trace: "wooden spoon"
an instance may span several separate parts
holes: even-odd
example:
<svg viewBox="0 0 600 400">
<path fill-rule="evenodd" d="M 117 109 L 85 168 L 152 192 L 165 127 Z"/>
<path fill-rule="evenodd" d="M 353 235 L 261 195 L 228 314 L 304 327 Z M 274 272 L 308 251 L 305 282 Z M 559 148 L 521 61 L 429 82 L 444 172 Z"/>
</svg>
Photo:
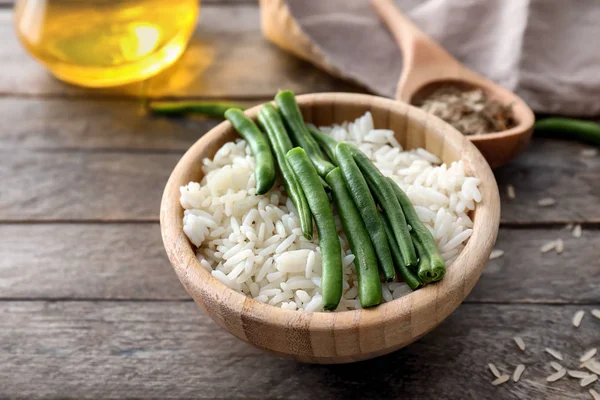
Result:
<svg viewBox="0 0 600 400">
<path fill-rule="evenodd" d="M 442 85 L 452 84 L 468 88 L 481 88 L 488 97 L 512 106 L 517 125 L 510 129 L 494 133 L 468 137 L 483 154 L 491 167 L 497 167 L 507 163 L 523 150 L 531 139 L 533 124 L 535 119 L 532 111 L 523 100 L 513 93 L 481 75 L 469 69 L 453 57 L 444 49 L 423 32 L 399 10 L 393 0 L 371 0 L 373 7 L 395 37 L 403 56 L 403 68 L 396 92 L 396 99 L 412 104 L 416 103 Z"/>
</svg>

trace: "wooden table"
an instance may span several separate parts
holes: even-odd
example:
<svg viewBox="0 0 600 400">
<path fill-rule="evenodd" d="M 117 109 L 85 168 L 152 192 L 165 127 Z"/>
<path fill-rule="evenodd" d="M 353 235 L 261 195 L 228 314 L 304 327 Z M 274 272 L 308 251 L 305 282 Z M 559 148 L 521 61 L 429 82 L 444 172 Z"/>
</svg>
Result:
<svg viewBox="0 0 600 400">
<path fill-rule="evenodd" d="M 200 311 L 183 289 L 167 261 L 160 238 L 158 216 L 161 193 L 170 171 L 186 149 L 217 122 L 194 119 L 167 119 L 144 116 L 135 97 L 142 91 L 141 85 L 93 92 L 59 83 L 25 53 L 14 36 L 10 8 L 0 9 L 0 185 L 0 398 L 70 397 L 75 398 L 123 397 L 144 398 L 262 398 L 311 399 L 340 398 L 499 399 L 589 399 L 591 395 L 570 378 L 546 385 L 545 377 L 551 373 L 544 347 L 552 347 L 568 355 L 564 365 L 576 366 L 576 359 L 586 348 L 600 346 L 600 322 L 587 313 L 580 329 L 570 325 L 574 311 L 600 308 L 600 157 L 584 158 L 579 154 L 585 145 L 537 138 L 519 159 L 495 173 L 503 196 L 501 229 L 496 247 L 505 251 L 504 257 L 491 261 L 475 289 L 462 306 L 436 330 L 414 344 L 391 355 L 353 365 L 327 366 L 303 365 L 266 355 L 227 334 Z M 201 22 L 190 49 L 176 66 L 147 83 L 150 96 L 215 98 L 256 103 L 269 99 L 278 88 L 291 88 L 300 93 L 320 91 L 362 91 L 288 55 L 261 39 L 257 4 L 251 1 L 207 2 L 203 6 Z M 494 387 L 486 364 L 491 361 L 509 373 L 521 362 L 528 366 L 520 382 Z M 540 246 L 559 237 L 566 241 L 564 254 L 540 254 Z M 564 228 L 567 223 L 583 223 L 583 237 L 577 240 Z M 543 197 L 555 197 L 558 205 L 542 209 L 536 202 Z M 526 353 L 520 352 L 511 339 L 518 334 L 528 343 Z M 518 197 L 511 201 L 504 196 L 507 184 L 514 184 Z"/>
</svg>

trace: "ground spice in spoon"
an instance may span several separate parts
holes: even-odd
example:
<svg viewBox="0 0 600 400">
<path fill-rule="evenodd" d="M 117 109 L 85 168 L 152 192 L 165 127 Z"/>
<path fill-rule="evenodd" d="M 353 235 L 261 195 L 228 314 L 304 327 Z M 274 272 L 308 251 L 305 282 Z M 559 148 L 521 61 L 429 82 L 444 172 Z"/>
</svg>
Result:
<svg viewBox="0 0 600 400">
<path fill-rule="evenodd" d="M 465 135 L 478 135 L 502 131 L 516 126 L 511 105 L 505 105 L 487 97 L 481 89 L 464 90 L 454 85 L 449 85 L 441 87 L 427 96 L 418 105 L 426 111 L 439 117 L 450 124 Z"/>
</svg>

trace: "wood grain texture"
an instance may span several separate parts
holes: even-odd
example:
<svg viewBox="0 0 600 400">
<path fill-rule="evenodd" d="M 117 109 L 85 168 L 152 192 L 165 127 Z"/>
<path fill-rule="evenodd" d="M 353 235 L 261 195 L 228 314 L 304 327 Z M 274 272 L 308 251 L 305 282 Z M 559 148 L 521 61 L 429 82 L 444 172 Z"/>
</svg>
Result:
<svg viewBox="0 0 600 400">
<path fill-rule="evenodd" d="M 600 184 L 600 157 L 581 157 L 581 150 L 590 147 L 577 143 L 547 139 L 536 139 L 526 151 L 512 163 L 494 172 L 500 189 L 501 197 L 503 201 L 502 212 L 503 221 L 511 223 L 550 222 L 564 223 L 578 221 L 600 223 Z M 558 202 L 552 207 L 540 207 L 537 203 L 539 199 L 548 197 L 553 198 Z M 516 188 L 516 200 L 509 200 L 506 195 L 506 187 L 510 183 Z"/>
<path fill-rule="evenodd" d="M 4 398 L 157 398 L 260 399 L 380 398 L 383 392 L 386 398 L 451 400 L 458 399 L 488 400 L 509 399 L 586 400 L 590 398 L 586 390 L 580 388 L 577 380 L 565 378 L 549 385 L 544 378 L 553 372 L 548 364 L 552 358 L 542 350 L 548 346 L 565 354 L 564 366 L 577 367 L 577 359 L 587 348 L 600 346 L 597 333 L 600 323 L 588 314 L 592 306 L 582 307 L 587 313 L 580 328 L 573 328 L 570 321 L 577 306 L 527 305 L 463 305 L 434 331 L 411 346 L 384 357 L 352 365 L 324 366 L 300 364 L 267 355 L 230 336 L 206 317 L 190 302 L 0 302 L 0 345 L 0 392 Z M 520 382 L 495 387 L 491 385 L 493 377 L 487 367 L 487 362 L 494 362 L 503 372 L 510 373 L 519 362 L 528 367 Z M 516 335 L 522 336 L 527 345 L 527 352 L 521 353 L 511 339 Z"/>
<path fill-rule="evenodd" d="M 0 299 L 120 299 L 181 300 L 190 299 L 172 270 L 163 248 L 157 223 L 142 223 L 76 224 L 63 223 L 59 224 L 0 224 Z M 590 249 L 600 248 L 600 236 L 595 228 L 584 228 L 582 239 L 575 239 L 563 228 L 537 229 L 501 229 L 495 247 L 506 251 L 503 257 L 489 262 L 476 286 L 465 301 L 469 303 L 594 303 L 600 301 L 600 260 Z M 560 237 L 565 241 L 565 251 L 561 256 L 554 253 L 541 254 L 539 248 L 542 244 Z"/>
<path fill-rule="evenodd" d="M 190 298 L 184 290 L 169 264 L 161 242 L 159 225 L 155 223 L 104 224 L 0 224 L 0 298 L 88 299 L 140 299 L 185 300 Z"/>
<path fill-rule="evenodd" d="M 161 231 L 168 257 L 179 278 L 195 301 L 218 323 L 234 335 L 260 348 L 304 362 L 329 363 L 343 363 L 364 360 L 388 353 L 413 342 L 437 326 L 462 302 L 476 283 L 492 249 L 497 234 L 500 215 L 500 201 L 497 187 L 491 170 L 481 154 L 462 134 L 421 110 L 393 100 L 373 96 L 344 93 L 324 93 L 296 96 L 305 121 L 320 125 L 328 125 L 354 119 L 370 111 L 377 126 L 394 131 L 398 141 L 410 149 L 420 146 L 433 153 L 446 163 L 462 160 L 466 173 L 480 180 L 479 190 L 483 198 L 472 213 L 473 232 L 466 246 L 441 281 L 423 288 L 395 301 L 385 303 L 371 309 L 332 313 L 299 313 L 260 303 L 228 288 L 202 268 L 187 237 L 183 232 L 183 210 L 179 202 L 181 186 L 202 178 L 201 161 L 207 157 L 212 157 L 222 145 L 237 135 L 229 123 L 220 124 L 204 136 L 189 149 L 176 166 L 167 183 L 161 204 Z M 256 119 L 260 105 L 245 112 L 251 118 Z"/>
<path fill-rule="evenodd" d="M 60 100 L 26 100 L 0 99 L 0 116 L 9 123 L 0 127 L 0 152 L 3 161 L 0 167 L 0 180 L 7 185 L 0 195 L 0 219 L 11 220 L 46 219 L 133 219 L 158 220 L 158 206 L 161 190 L 181 153 L 217 122 L 211 121 L 159 118 L 144 116 L 128 116 L 124 110 L 133 110 L 137 106 L 127 102 L 117 103 L 119 107 L 111 107 L 111 102 L 97 102 L 81 106 Z M 580 153 L 586 146 L 574 143 L 549 139 L 535 139 L 532 146 L 511 164 L 495 171 L 502 199 L 502 222 L 509 224 L 567 223 L 576 221 L 591 223 L 600 223 L 600 187 L 597 183 L 600 179 L 600 158 L 581 158 Z M 536 203 L 543 197 L 554 197 L 558 203 L 552 207 L 541 207 Z M 518 198 L 510 201 L 506 196 L 506 187 L 509 183 L 515 186 Z M 91 118 L 85 114 L 86 106 L 99 112 Z M 99 184 L 91 185 L 89 181 L 110 185 L 111 191 L 105 192 Z M 57 121 L 52 120 L 51 115 L 57 115 Z M 134 197 L 129 187 L 136 189 Z M 72 152 L 83 148 L 85 152 Z"/>
<path fill-rule="evenodd" d="M 50 151 L 57 150 L 110 150 L 143 152 L 152 152 L 160 150 L 183 152 L 203 134 L 222 121 L 218 120 L 202 119 L 198 117 L 172 118 L 148 115 L 137 101 L 133 100 L 98 99 L 92 100 L 16 98 L 6 97 L 0 99 L 0 119 L 4 122 L 0 128 L 0 150 L 21 150 L 25 149 Z"/>
<path fill-rule="evenodd" d="M 56 151 L 56 152 L 17 151 L 1 151 L 0 181 L 3 187 L 0 197 L 0 219 L 13 221 L 69 219 L 86 220 L 121 220 L 125 219 L 142 220 L 156 220 L 162 191 L 167 178 L 180 156 L 179 154 L 134 154 L 81 152 L 77 153 Z"/>
<path fill-rule="evenodd" d="M 0 35 L 3 41 L 0 51 L 2 70 L 0 77 L 0 94 L 58 96 L 138 96 L 145 92 L 152 97 L 175 96 L 179 97 L 244 98 L 271 98 L 278 88 L 292 89 L 300 93 L 337 90 L 342 91 L 363 91 L 358 87 L 334 78 L 303 61 L 278 49 L 267 42 L 260 32 L 258 3 L 207 5 L 201 7 L 198 26 L 185 53 L 179 61 L 163 72 L 149 80 L 146 89 L 139 83 L 112 89 L 89 90 L 65 84 L 53 78 L 44 67 L 32 59 L 23 48 L 16 37 L 13 27 L 12 12 L 8 10 L 0 10 Z"/>
</svg>

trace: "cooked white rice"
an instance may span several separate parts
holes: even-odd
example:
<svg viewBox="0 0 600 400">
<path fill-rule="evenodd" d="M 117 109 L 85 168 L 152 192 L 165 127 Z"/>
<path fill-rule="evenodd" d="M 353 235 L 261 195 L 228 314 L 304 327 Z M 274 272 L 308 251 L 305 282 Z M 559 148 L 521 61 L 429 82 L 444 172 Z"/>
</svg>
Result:
<svg viewBox="0 0 600 400">
<path fill-rule="evenodd" d="M 228 142 L 219 149 L 212 160 L 206 158 L 203 162 L 204 177 L 200 183 L 192 182 L 181 188 L 181 204 L 184 208 L 184 232 L 197 248 L 197 256 L 202 266 L 225 285 L 258 301 L 291 310 L 321 311 L 321 258 L 318 240 L 309 241 L 303 237 L 296 211 L 284 190 L 278 183 L 265 195 L 255 195 L 254 159 L 245 141 L 239 139 L 234 142 Z M 392 177 L 407 193 L 421 219 L 433 234 L 443 257 L 449 265 L 457 258 L 472 233 L 473 223 L 468 214 L 481 199 L 478 179 L 466 175 L 462 161 L 455 162 L 450 165 L 442 164 L 436 156 L 422 149 L 403 151 L 390 130 L 375 129 L 370 112 L 353 122 L 320 129 L 335 139 L 352 143 L 359 147 L 385 175 Z M 340 223 L 336 216 L 344 258 L 344 291 L 338 310 L 350 310 L 359 308 L 357 278 L 351 253 Z M 383 295 L 386 302 L 411 292 L 405 283 L 384 284 Z"/>
</svg>

